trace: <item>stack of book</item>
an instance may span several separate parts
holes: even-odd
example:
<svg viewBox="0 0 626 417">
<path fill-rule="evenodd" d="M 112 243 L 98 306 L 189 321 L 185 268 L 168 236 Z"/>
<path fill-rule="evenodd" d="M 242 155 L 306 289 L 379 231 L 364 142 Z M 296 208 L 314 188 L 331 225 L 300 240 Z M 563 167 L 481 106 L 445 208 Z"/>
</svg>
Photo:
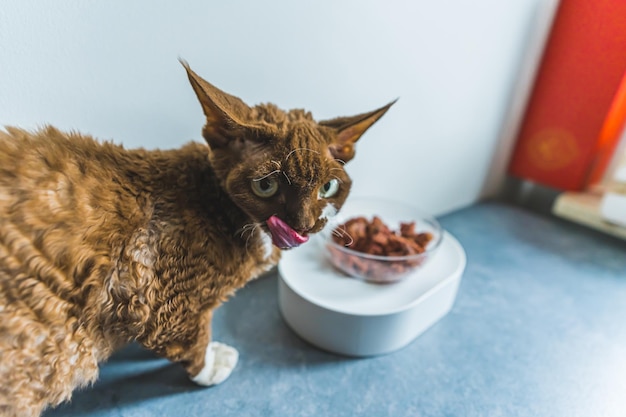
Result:
<svg viewBox="0 0 626 417">
<path fill-rule="evenodd" d="M 626 157 L 623 158 L 623 162 L 615 173 L 613 179 L 606 185 L 606 189 L 603 194 L 600 209 L 601 214 L 603 218 L 610 222 L 623 227 L 626 228 Z"/>
<path fill-rule="evenodd" d="M 601 184 L 583 192 L 566 192 L 559 195 L 553 207 L 553 213 L 558 216 L 582 224 L 618 237 L 626 239 L 626 153 L 623 161 L 611 177 Z"/>
</svg>

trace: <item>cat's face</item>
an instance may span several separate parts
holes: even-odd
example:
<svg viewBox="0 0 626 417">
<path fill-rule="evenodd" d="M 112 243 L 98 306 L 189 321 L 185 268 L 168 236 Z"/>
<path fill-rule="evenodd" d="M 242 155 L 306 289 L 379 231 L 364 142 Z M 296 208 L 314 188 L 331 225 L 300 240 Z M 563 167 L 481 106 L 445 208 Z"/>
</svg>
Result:
<svg viewBox="0 0 626 417">
<path fill-rule="evenodd" d="M 310 113 L 299 110 L 285 112 L 270 104 L 250 107 L 237 98 L 224 93 L 199 77 L 185 65 L 190 80 L 208 120 L 202 132 L 211 149 L 210 158 L 212 165 L 224 188 L 232 200 L 270 235 L 274 244 L 283 249 L 294 247 L 307 241 L 309 234 L 319 232 L 331 217 L 339 211 L 349 194 L 351 181 L 343 166 L 354 157 L 354 144 L 363 133 L 384 114 L 393 103 L 371 112 L 349 117 L 320 122 L 314 121 Z"/>
<path fill-rule="evenodd" d="M 232 200 L 254 220 L 262 225 L 271 235 L 275 245 L 282 248 L 289 248 L 304 242 L 309 234 L 318 232 L 342 206 L 350 190 L 351 181 L 343 167 L 344 161 L 335 158 L 329 150 L 329 132 L 311 120 L 302 119 L 291 122 L 287 122 L 281 130 L 275 127 L 265 129 L 260 138 L 253 140 L 243 140 L 240 147 L 217 148 L 212 151 L 212 162 L 221 175 L 223 187 L 227 190 Z M 256 136 L 254 132 L 249 132 L 252 137 Z"/>
</svg>

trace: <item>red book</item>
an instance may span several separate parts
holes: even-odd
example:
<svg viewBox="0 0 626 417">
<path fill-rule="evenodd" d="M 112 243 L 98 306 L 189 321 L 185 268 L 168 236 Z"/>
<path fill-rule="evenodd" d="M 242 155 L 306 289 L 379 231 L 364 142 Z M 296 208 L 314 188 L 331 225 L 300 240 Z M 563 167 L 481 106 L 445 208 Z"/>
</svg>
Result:
<svg viewBox="0 0 626 417">
<path fill-rule="evenodd" d="M 624 97 L 626 82 L 620 87 L 626 72 L 626 0 L 562 0 L 559 6 L 521 126 L 509 168 L 511 175 L 562 190 L 583 190 L 592 180 L 597 180 L 605 168 L 615 147 L 619 140 L 626 116 Z"/>
</svg>

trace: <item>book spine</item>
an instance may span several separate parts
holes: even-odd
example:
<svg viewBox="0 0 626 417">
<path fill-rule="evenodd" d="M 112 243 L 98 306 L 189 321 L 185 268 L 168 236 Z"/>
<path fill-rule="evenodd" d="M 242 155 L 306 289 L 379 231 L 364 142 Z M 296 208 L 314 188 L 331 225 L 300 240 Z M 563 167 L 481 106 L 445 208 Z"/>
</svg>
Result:
<svg viewBox="0 0 626 417">
<path fill-rule="evenodd" d="M 509 173 L 517 177 L 562 190 L 583 190 L 591 179 L 600 177 L 620 136 L 616 134 L 600 142 L 600 136 L 617 94 L 626 70 L 626 0 L 561 0 L 521 126 L 509 167 Z M 599 152 L 604 152 L 599 159 Z"/>
</svg>

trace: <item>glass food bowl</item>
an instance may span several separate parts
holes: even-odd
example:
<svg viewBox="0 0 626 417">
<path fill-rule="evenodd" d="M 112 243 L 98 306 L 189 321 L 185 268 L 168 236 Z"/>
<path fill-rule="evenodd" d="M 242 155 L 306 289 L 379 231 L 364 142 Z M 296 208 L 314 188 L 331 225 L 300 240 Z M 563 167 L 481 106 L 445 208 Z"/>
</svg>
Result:
<svg viewBox="0 0 626 417">
<path fill-rule="evenodd" d="M 320 234 L 324 252 L 327 258 L 333 266 L 350 277 L 374 283 L 393 283 L 406 278 L 422 267 L 431 258 L 441 243 L 443 231 L 436 219 L 407 204 L 391 201 L 375 199 L 355 198 L 348 201 L 338 216 L 333 219 Z M 337 242 L 333 235 L 340 236 L 341 243 Z M 344 228 L 347 222 L 352 222 L 352 227 Z M 409 224 L 414 222 L 414 234 Z M 416 245 L 405 240 L 420 242 Z M 358 218 L 364 218 L 366 222 L 356 220 Z"/>
</svg>

